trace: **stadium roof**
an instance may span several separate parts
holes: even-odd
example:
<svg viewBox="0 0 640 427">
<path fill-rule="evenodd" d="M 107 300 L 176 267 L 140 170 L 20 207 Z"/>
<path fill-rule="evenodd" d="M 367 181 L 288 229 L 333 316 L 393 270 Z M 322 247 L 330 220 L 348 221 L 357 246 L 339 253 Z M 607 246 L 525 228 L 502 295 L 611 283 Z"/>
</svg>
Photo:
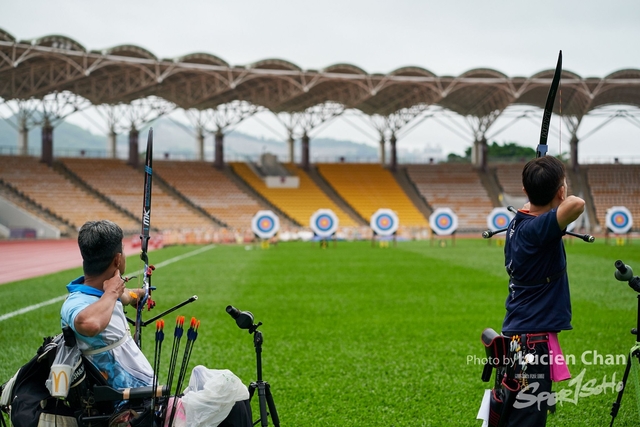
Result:
<svg viewBox="0 0 640 427">
<path fill-rule="evenodd" d="M 335 102 L 371 115 L 376 114 L 386 116 L 403 109 L 421 105 L 437 105 L 464 116 L 485 117 L 513 105 L 528 105 L 543 108 L 554 70 L 546 70 L 527 77 L 510 77 L 496 70 L 484 68 L 470 70 L 458 76 L 438 76 L 423 68 L 412 66 L 399 68 L 387 74 L 370 74 L 353 64 L 335 64 L 319 70 L 306 70 L 284 59 L 266 59 L 247 65 L 233 66 L 217 56 L 207 53 L 193 53 L 171 59 L 163 59 L 137 45 L 122 45 L 100 50 L 89 50 L 77 41 L 63 35 L 50 35 L 31 40 L 20 40 L 0 29 L 0 97 L 6 101 L 18 99 L 39 99 L 53 92 L 69 91 L 87 99 L 94 105 L 128 103 L 136 99 L 157 96 L 173 103 L 179 108 L 203 110 L 239 100 L 265 107 L 274 112 L 299 112 L 322 103 Z M 581 117 L 593 110 L 606 105 L 628 105 L 640 107 L 640 69 L 628 69 L 614 72 L 604 77 L 582 77 L 570 71 L 563 71 L 561 83 L 562 95 L 562 115 Z"/>
</svg>

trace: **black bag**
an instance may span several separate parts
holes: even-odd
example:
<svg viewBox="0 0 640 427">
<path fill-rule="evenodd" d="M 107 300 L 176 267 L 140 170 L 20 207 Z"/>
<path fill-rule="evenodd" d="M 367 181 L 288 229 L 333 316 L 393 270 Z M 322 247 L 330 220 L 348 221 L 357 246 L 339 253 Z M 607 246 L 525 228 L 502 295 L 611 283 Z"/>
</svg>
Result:
<svg viewBox="0 0 640 427">
<path fill-rule="evenodd" d="M 37 354 L 18 371 L 12 389 L 5 392 L 11 393 L 10 404 L 11 408 L 10 419 L 14 427 L 37 427 L 41 419 L 42 414 L 52 414 L 64 417 L 73 417 L 73 410 L 66 405 L 64 401 L 52 397 L 44 384 L 49 376 L 51 366 L 55 357 L 57 346 L 61 341 L 61 336 L 53 338 L 49 337 L 45 338 L 42 346 L 38 349 Z M 59 425 L 64 424 L 61 419 Z"/>
</svg>

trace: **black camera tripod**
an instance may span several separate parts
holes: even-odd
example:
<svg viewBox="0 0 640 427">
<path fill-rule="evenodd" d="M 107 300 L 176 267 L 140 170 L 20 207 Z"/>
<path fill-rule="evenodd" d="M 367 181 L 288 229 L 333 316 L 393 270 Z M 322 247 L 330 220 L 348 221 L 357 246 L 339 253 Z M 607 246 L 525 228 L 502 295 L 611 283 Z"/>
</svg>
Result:
<svg viewBox="0 0 640 427">
<path fill-rule="evenodd" d="M 615 265 L 616 269 L 615 274 L 616 279 L 620 281 L 627 281 L 630 287 L 638 293 L 637 297 L 638 301 L 637 319 L 636 328 L 631 330 L 631 334 L 636 335 L 636 341 L 634 346 L 630 349 L 622 382 L 622 387 L 619 392 L 616 400 L 612 406 L 610 427 L 612 427 L 619 410 L 624 391 L 626 387 L 629 374 L 632 367 L 632 359 L 635 358 L 640 364 L 640 341 L 638 341 L 638 331 L 640 331 L 640 277 L 634 276 L 631 268 L 620 260 L 616 260 Z"/>
<path fill-rule="evenodd" d="M 260 418 L 253 424 L 256 425 L 259 421 L 262 427 L 268 427 L 268 417 L 270 416 L 275 427 L 280 427 L 279 418 L 270 388 L 270 384 L 262 379 L 262 361 L 261 357 L 263 338 L 262 332 L 257 329 L 263 322 L 253 323 L 254 318 L 252 313 L 247 311 L 241 312 L 233 306 L 227 306 L 226 311 L 235 319 L 238 326 L 242 329 L 248 329 L 248 332 L 254 335 L 254 345 L 256 354 L 257 374 L 257 380 L 249 384 L 249 395 L 251 400 L 256 390 L 258 391 Z"/>
</svg>

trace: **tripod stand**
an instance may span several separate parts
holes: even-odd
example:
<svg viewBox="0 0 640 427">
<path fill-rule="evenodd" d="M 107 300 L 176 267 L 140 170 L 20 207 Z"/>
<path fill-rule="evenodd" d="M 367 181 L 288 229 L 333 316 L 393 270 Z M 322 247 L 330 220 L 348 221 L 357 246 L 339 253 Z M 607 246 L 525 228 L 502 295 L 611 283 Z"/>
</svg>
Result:
<svg viewBox="0 0 640 427">
<path fill-rule="evenodd" d="M 622 382 L 622 387 L 619 392 L 616 400 L 612 406 L 610 427 L 612 426 L 620 408 L 622 398 L 626 387 L 629 374 L 632 367 L 632 359 L 635 358 L 640 364 L 640 341 L 638 341 L 638 332 L 640 329 L 640 277 L 636 276 L 634 277 L 631 267 L 624 264 L 620 259 L 615 262 L 616 271 L 615 274 L 616 279 L 622 281 L 628 281 L 629 286 L 637 292 L 639 293 L 637 296 L 638 301 L 637 318 L 636 328 L 631 330 L 631 334 L 636 335 L 636 341 L 634 346 L 630 349 Z M 638 372 L 638 367 L 637 366 L 633 368 Z M 637 388 L 640 384 L 636 384 Z"/>
<path fill-rule="evenodd" d="M 242 329 L 248 329 L 248 332 L 254 335 L 254 345 L 256 354 L 257 374 L 257 380 L 249 384 L 249 395 L 251 400 L 256 390 L 258 391 L 260 418 L 253 424 L 256 425 L 259 421 L 262 427 L 268 427 L 268 417 L 271 416 L 274 426 L 279 427 L 280 425 L 279 419 L 275 404 L 271 392 L 269 383 L 263 381 L 262 374 L 262 361 L 261 357 L 263 338 L 262 332 L 257 329 L 263 323 L 253 324 L 254 318 L 252 313 L 248 311 L 241 312 L 233 306 L 227 306 L 226 311 L 235 319 L 238 326 Z"/>
<path fill-rule="evenodd" d="M 262 380 L 262 362 L 261 358 L 263 338 L 261 331 L 256 329 L 263 323 L 259 322 L 257 325 L 253 325 L 249 330 L 249 332 L 254 334 L 254 345 L 256 354 L 257 370 L 257 381 L 250 383 L 249 390 L 250 400 L 251 400 L 257 388 L 258 393 L 260 413 L 260 417 L 261 427 L 268 427 L 268 417 L 270 414 L 275 427 L 279 427 L 279 419 L 273 398 L 270 389 L 270 384 Z M 267 405 L 269 411 L 267 411 Z"/>
</svg>

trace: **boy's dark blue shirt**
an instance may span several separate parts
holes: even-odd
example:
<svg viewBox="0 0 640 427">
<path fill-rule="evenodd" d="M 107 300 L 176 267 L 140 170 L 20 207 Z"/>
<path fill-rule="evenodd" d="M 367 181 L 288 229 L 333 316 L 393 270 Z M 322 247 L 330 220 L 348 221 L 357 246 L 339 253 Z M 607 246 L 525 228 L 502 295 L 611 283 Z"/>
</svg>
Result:
<svg viewBox="0 0 640 427">
<path fill-rule="evenodd" d="M 539 216 L 534 216 L 522 211 L 518 212 L 508 227 L 505 248 L 505 265 L 511 276 L 509 283 L 509 294 L 506 301 L 506 313 L 502 329 L 503 333 L 507 335 L 540 332 L 555 332 L 572 329 L 571 322 L 571 308 L 569 286 L 566 271 L 566 256 L 562 238 L 563 232 L 557 223 L 556 208 Z M 558 278 L 547 284 L 545 279 L 563 272 Z"/>
</svg>

